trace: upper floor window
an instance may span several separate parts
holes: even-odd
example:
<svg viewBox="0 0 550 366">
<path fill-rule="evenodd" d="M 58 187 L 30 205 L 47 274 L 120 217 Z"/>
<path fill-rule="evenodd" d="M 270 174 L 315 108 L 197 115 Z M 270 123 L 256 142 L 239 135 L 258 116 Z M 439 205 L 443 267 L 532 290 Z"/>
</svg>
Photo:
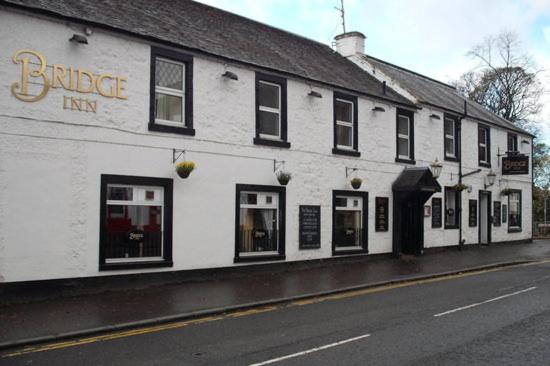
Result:
<svg viewBox="0 0 550 366">
<path fill-rule="evenodd" d="M 192 100 L 193 58 L 187 55 L 183 55 L 173 51 L 164 49 L 152 48 L 151 53 L 151 84 L 150 117 L 149 130 L 194 135 L 192 116 Z"/>
<path fill-rule="evenodd" d="M 355 156 L 359 156 L 358 147 L 358 127 L 357 118 L 358 114 L 357 109 L 357 98 L 355 97 L 334 92 L 334 111 L 334 144 L 333 153 Z"/>
<path fill-rule="evenodd" d="M 518 137 L 516 134 L 508 133 L 507 138 L 507 151 L 510 152 L 517 152 L 518 150 Z"/>
<path fill-rule="evenodd" d="M 489 127 L 478 125 L 478 157 L 479 165 L 483 166 L 490 167 L 490 131 Z"/>
<path fill-rule="evenodd" d="M 287 141 L 286 79 L 271 75 L 256 73 L 256 136 L 254 140 L 254 144 L 259 144 L 282 147 L 289 147 L 290 145 Z"/>
<path fill-rule="evenodd" d="M 445 155 L 444 153 L 445 160 L 457 161 L 459 158 L 459 146 L 460 146 L 458 130 L 458 122 L 457 118 L 453 116 L 445 115 L 444 120 L 444 143 Z"/>
<path fill-rule="evenodd" d="M 408 163 L 414 163 L 414 116 L 413 112 L 401 109 L 397 109 L 397 137 L 396 135 L 397 142 L 397 154 L 396 161 Z"/>
</svg>

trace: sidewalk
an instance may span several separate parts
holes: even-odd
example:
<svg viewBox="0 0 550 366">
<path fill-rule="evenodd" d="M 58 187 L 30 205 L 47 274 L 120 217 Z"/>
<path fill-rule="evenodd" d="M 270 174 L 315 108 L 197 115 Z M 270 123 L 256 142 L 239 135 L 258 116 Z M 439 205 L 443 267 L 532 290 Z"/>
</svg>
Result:
<svg viewBox="0 0 550 366">
<path fill-rule="evenodd" d="M 97 332 L 147 324 L 229 310 L 252 305 L 276 302 L 325 293 L 336 292 L 355 287 L 362 287 L 434 276 L 508 263 L 546 259 L 550 259 L 550 240 L 538 240 L 528 244 L 495 244 L 485 247 L 477 246 L 460 251 L 453 249 L 427 253 L 423 256 L 408 260 L 368 257 L 364 260 L 347 263 L 328 264 L 312 268 L 270 272 L 254 272 L 249 275 L 231 276 L 223 279 L 165 284 L 138 289 L 117 290 L 66 298 L 0 306 L 0 348 L 13 343 L 25 342 L 37 338 L 52 341 L 72 335 L 80 336 Z"/>
</svg>

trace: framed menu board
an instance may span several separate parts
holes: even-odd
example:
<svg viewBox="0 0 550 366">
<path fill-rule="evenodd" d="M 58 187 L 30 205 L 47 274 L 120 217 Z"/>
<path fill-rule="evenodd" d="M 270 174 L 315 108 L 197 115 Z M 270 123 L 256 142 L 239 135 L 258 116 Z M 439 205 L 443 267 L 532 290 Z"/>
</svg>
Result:
<svg viewBox="0 0 550 366">
<path fill-rule="evenodd" d="M 321 211 L 321 206 L 303 205 L 299 205 L 299 245 L 300 249 L 313 249 L 320 248 L 321 240 L 320 241 Z"/>
<path fill-rule="evenodd" d="M 389 202 L 389 198 L 385 197 L 376 197 L 375 202 L 375 232 L 384 232 L 388 231 L 388 220 Z"/>
<path fill-rule="evenodd" d="M 477 200 L 469 200 L 469 223 L 469 227 L 473 227 L 477 226 Z"/>
<path fill-rule="evenodd" d="M 507 210 L 507 206 L 508 205 L 504 204 L 502 206 L 502 223 L 507 223 L 507 218 L 508 214 Z"/>
<path fill-rule="evenodd" d="M 432 198 L 432 228 L 441 228 L 442 226 L 442 199 L 437 197 L 433 197 L 435 198 Z"/>
<path fill-rule="evenodd" d="M 497 227 L 501 226 L 501 202 L 497 201 L 494 201 L 494 205 L 493 220 L 493 225 Z"/>
</svg>

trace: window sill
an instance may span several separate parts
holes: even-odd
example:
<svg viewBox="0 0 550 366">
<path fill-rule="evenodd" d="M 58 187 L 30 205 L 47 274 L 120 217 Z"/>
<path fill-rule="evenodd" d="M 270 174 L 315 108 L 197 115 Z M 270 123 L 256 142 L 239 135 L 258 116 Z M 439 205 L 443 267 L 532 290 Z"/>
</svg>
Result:
<svg viewBox="0 0 550 366">
<path fill-rule="evenodd" d="M 281 260 L 285 260 L 286 256 L 284 255 L 278 254 L 280 255 L 257 255 L 251 256 L 235 257 L 234 259 L 234 263 L 253 262 L 277 261 Z"/>
<path fill-rule="evenodd" d="M 522 229 L 520 228 L 509 228 L 508 231 L 508 233 L 518 233 L 522 231 Z"/>
<path fill-rule="evenodd" d="M 148 127 L 149 131 L 163 132 L 168 133 L 174 133 L 184 135 L 195 136 L 195 129 L 187 127 L 183 127 L 171 126 L 154 123 L 149 123 Z"/>
<path fill-rule="evenodd" d="M 363 248 L 359 249 L 353 250 L 334 250 L 334 248 L 332 254 L 333 256 L 350 255 L 363 255 L 368 254 L 368 250 Z"/>
<path fill-rule="evenodd" d="M 459 225 L 447 226 L 446 224 L 445 229 L 445 230 L 449 229 L 452 230 L 460 228 L 457 226 Z"/>
<path fill-rule="evenodd" d="M 115 263 L 106 263 L 100 264 L 99 269 L 101 271 L 119 270 L 138 269 L 148 268 L 167 267 L 172 267 L 174 262 L 170 261 L 163 261 L 141 262 Z"/>
<path fill-rule="evenodd" d="M 395 162 L 409 164 L 415 165 L 416 163 L 416 161 L 411 159 L 397 158 L 395 158 Z"/>
<path fill-rule="evenodd" d="M 481 167 L 491 168 L 491 164 L 482 162 L 480 162 L 477 164 Z"/>
<path fill-rule="evenodd" d="M 281 140 L 273 140 L 257 137 L 256 136 L 252 142 L 256 145 L 260 145 L 285 148 L 290 148 L 291 144 L 289 142 Z"/>
<path fill-rule="evenodd" d="M 346 150 L 335 148 L 333 148 L 332 151 L 333 154 L 343 155 L 347 156 L 360 157 L 361 153 L 357 151 L 353 150 Z"/>
<path fill-rule="evenodd" d="M 460 159 L 456 157 L 452 157 L 446 156 L 444 157 L 444 161 L 455 162 L 459 162 L 460 160 Z"/>
</svg>

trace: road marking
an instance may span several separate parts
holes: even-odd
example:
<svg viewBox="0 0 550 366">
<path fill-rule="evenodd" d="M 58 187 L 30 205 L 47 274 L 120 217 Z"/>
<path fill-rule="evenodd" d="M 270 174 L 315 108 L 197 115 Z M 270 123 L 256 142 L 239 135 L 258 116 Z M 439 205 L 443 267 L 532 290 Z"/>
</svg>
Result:
<svg viewBox="0 0 550 366">
<path fill-rule="evenodd" d="M 477 303 L 472 304 L 465 306 L 457 308 L 434 315 L 434 317 L 438 317 L 446 315 L 463 310 L 464 310 L 485 304 L 496 301 L 513 296 L 533 290 L 537 288 L 538 287 L 531 287 L 526 289 L 518 291 L 508 294 L 504 295 Z"/>
<path fill-rule="evenodd" d="M 359 336 L 355 337 L 322 346 L 303 351 L 288 355 L 272 359 L 262 362 L 249 365 L 250 366 L 261 366 L 279 362 L 284 360 L 301 356 L 311 353 L 342 345 L 348 343 L 352 342 L 369 337 L 371 335 L 369 334 Z"/>
</svg>

